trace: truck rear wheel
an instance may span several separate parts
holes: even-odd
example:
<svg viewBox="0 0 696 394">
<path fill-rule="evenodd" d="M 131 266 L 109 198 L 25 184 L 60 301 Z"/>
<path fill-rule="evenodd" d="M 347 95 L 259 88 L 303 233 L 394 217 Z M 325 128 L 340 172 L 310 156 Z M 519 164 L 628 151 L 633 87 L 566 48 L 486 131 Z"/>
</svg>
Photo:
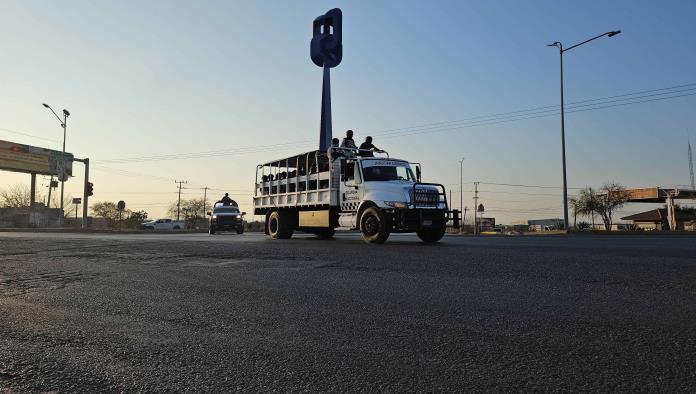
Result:
<svg viewBox="0 0 696 394">
<path fill-rule="evenodd" d="M 292 237 L 294 230 L 294 221 L 292 221 L 292 216 L 290 212 L 280 211 L 274 211 L 269 215 L 267 225 L 268 233 L 272 239 L 288 239 Z"/>
<path fill-rule="evenodd" d="M 213 235 L 213 233 L 214 235 L 216 231 L 215 227 L 211 226 L 210 228 L 209 226 L 209 234 Z"/>
<path fill-rule="evenodd" d="M 416 232 L 418 236 L 423 242 L 429 243 L 433 243 L 438 241 L 442 239 L 446 231 L 446 229 L 444 226 L 439 228 L 434 228 L 422 229 Z"/>
<path fill-rule="evenodd" d="M 322 229 L 318 229 L 312 232 L 319 238 L 322 239 L 327 239 L 332 238 L 335 234 L 335 229 L 333 228 L 324 228 Z"/>
<path fill-rule="evenodd" d="M 372 207 L 365 210 L 360 217 L 360 227 L 361 237 L 365 242 L 381 244 L 385 242 L 389 237 L 392 226 L 391 219 L 387 216 L 377 207 Z"/>
</svg>

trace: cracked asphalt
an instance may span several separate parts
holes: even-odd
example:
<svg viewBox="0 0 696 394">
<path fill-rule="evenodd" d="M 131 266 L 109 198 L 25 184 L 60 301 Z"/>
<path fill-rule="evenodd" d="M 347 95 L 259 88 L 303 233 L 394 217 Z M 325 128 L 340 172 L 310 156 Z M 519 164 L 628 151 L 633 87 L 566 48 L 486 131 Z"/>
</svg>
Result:
<svg viewBox="0 0 696 394">
<path fill-rule="evenodd" d="M 469 237 L 446 237 L 441 244 L 425 245 L 412 236 L 393 236 L 384 246 L 365 245 L 350 233 L 325 242 L 305 235 L 292 240 L 270 241 L 259 235 L 155 234 L 145 235 L 0 233 L 0 393 L 47 392 L 502 392 L 519 391 L 696 392 L 696 238 L 684 236 Z"/>
</svg>

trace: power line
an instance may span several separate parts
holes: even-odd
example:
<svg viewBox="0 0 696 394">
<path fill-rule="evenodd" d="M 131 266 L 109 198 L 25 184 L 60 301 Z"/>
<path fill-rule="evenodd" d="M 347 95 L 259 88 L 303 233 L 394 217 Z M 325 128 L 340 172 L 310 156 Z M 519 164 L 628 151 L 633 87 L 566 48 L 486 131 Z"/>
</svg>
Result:
<svg viewBox="0 0 696 394">
<path fill-rule="evenodd" d="M 374 135 L 387 136 L 397 134 L 401 137 L 427 133 L 450 131 L 458 129 L 547 117 L 556 115 L 561 106 L 547 106 L 474 117 L 451 121 L 430 123 L 418 126 L 412 126 L 390 129 L 369 133 Z M 571 113 L 602 109 L 696 95 L 696 83 L 691 83 L 664 88 L 647 90 L 579 101 L 567 104 L 565 108 L 570 109 L 565 113 Z M 122 163 L 169 160 L 182 160 L 241 154 L 255 153 L 272 151 L 278 148 L 288 148 L 292 146 L 304 145 L 314 140 L 307 140 L 263 146 L 265 147 L 249 147 L 212 151 L 186 153 L 104 160 L 101 162 Z M 672 95 L 667 97 L 654 97 L 662 95 Z"/>
<path fill-rule="evenodd" d="M 496 183 L 490 182 L 480 182 L 481 184 L 499 186 L 517 187 L 530 188 L 553 189 L 562 189 L 562 187 L 554 186 L 531 185 L 519 184 Z M 584 188 L 574 187 L 570 187 L 567 189 L 576 189 L 580 190 Z"/>
<path fill-rule="evenodd" d="M 489 121 L 455 126 L 453 127 L 441 128 L 432 130 L 418 131 L 399 135 L 402 137 L 428 133 L 450 131 L 459 129 L 483 126 L 527 120 L 555 116 L 558 114 L 554 113 L 550 113 L 541 115 L 529 116 L 524 116 L 512 119 L 508 119 L 496 121 Z M 580 112 L 610 108 L 622 106 L 670 99 L 696 95 L 696 92 L 692 93 L 668 97 L 657 98 L 625 103 L 603 106 L 598 106 L 598 107 L 566 111 L 566 114 Z"/>
<path fill-rule="evenodd" d="M 4 128 L 0 128 L 0 131 L 2 131 L 15 134 L 43 140 L 56 143 L 59 144 L 63 142 L 61 141 L 52 139 L 39 136 L 28 133 L 18 131 Z"/>
<path fill-rule="evenodd" d="M 374 132 L 376 134 L 382 134 L 394 131 L 402 131 L 417 128 L 465 122 L 475 120 L 480 120 L 488 118 L 497 118 L 501 116 L 524 113 L 548 109 L 560 110 L 560 105 L 551 105 L 547 106 L 540 106 L 527 109 L 505 112 L 498 113 L 487 115 L 471 117 L 457 120 L 425 124 L 418 126 L 414 126 L 391 129 Z M 671 87 L 633 92 L 624 94 L 584 100 L 566 103 L 565 107 L 567 108 L 574 105 L 617 98 L 670 90 L 696 86 L 696 83 L 691 83 L 687 84 L 677 85 Z M 670 93 L 661 93 L 665 95 Z"/>
<path fill-rule="evenodd" d="M 400 137 L 428 133 L 450 131 L 460 129 L 554 116 L 560 108 L 559 104 L 549 106 L 541 106 L 520 110 L 471 117 L 462 119 L 389 129 L 370 132 L 374 135 L 387 136 L 398 134 Z M 583 100 L 569 103 L 565 107 L 569 110 L 565 113 L 571 113 L 610 108 L 621 106 L 686 97 L 696 95 L 696 83 L 689 83 L 662 88 L 632 92 L 623 94 Z M 304 145 L 315 141 L 309 140 L 281 143 L 256 147 L 243 147 L 230 149 L 185 153 L 101 160 L 100 163 L 110 163 L 119 164 L 149 161 L 180 160 L 266 152 Z M 8 129 L 0 129 L 8 132 L 59 143 L 59 141 L 31 134 Z M 168 181 L 173 179 L 130 172 L 130 176 L 156 178 Z M 107 170 L 114 172 L 118 170 L 112 168 Z M 120 175 L 127 176 L 128 171 Z M 655 97 L 666 95 L 669 97 Z M 107 167 L 101 166 L 103 171 Z"/>
</svg>

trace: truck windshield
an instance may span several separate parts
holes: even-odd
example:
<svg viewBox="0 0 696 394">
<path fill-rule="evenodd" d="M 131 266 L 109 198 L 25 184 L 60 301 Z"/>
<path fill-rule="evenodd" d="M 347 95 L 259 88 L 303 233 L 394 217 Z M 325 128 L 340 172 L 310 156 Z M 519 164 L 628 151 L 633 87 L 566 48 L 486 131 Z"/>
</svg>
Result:
<svg viewBox="0 0 696 394">
<path fill-rule="evenodd" d="M 237 208 L 233 207 L 219 207 L 214 209 L 214 213 L 216 214 L 221 213 L 239 213 L 239 211 Z"/>
<path fill-rule="evenodd" d="M 408 181 L 414 181 L 415 178 L 410 168 L 402 166 L 371 166 L 363 168 L 363 175 L 364 181 L 397 181 L 401 180 Z"/>
</svg>

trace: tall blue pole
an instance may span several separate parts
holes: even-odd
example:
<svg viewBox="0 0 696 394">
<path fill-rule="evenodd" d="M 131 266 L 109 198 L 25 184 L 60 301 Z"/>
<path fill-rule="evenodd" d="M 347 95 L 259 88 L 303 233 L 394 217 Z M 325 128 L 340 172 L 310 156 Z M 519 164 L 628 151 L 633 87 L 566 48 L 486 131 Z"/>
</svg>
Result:
<svg viewBox="0 0 696 394">
<path fill-rule="evenodd" d="M 331 145 L 332 135 L 331 97 L 330 80 L 330 68 L 325 66 L 323 68 L 322 104 L 321 113 L 320 136 L 320 144 L 319 149 L 322 151 L 327 151 Z"/>
<path fill-rule="evenodd" d="M 316 18 L 313 23 L 313 36 L 310 45 L 310 56 L 314 64 L 323 68 L 322 100 L 321 111 L 319 150 L 325 152 L 331 147 L 332 133 L 331 100 L 330 77 L 330 68 L 335 67 L 342 61 L 342 13 L 340 9 L 336 8 Z"/>
</svg>

